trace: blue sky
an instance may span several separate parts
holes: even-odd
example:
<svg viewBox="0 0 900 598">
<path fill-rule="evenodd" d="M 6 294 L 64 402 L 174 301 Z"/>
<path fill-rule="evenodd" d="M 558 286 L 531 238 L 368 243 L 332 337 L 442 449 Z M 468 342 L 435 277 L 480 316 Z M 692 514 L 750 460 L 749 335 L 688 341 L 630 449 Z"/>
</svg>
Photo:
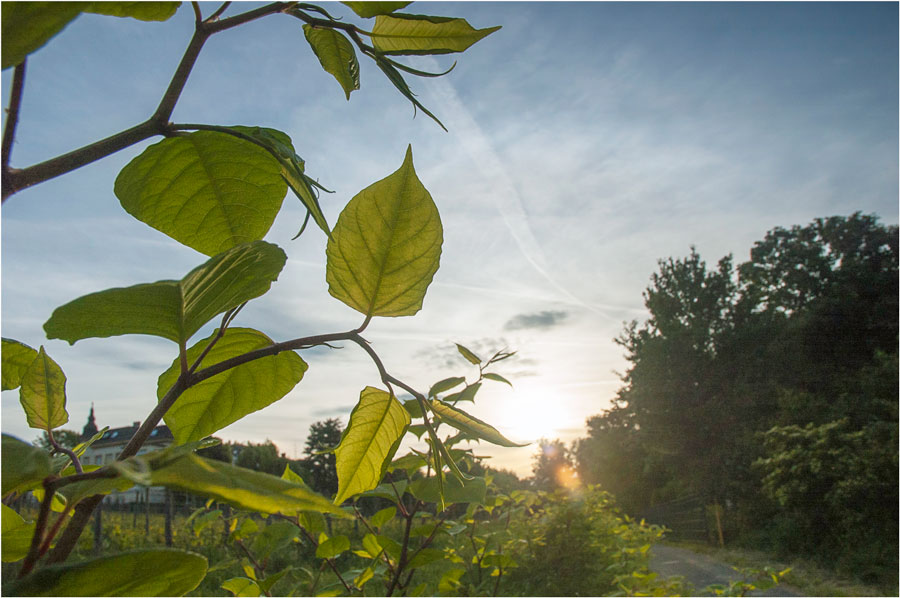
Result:
<svg viewBox="0 0 900 598">
<path fill-rule="evenodd" d="M 483 355 L 506 347 L 519 353 L 496 369 L 515 385 L 486 384 L 471 411 L 519 442 L 555 436 L 570 441 L 584 433 L 584 419 L 607 408 L 627 364 L 613 341 L 628 320 L 645 317 L 641 295 L 660 258 L 685 256 L 693 244 L 709 263 L 731 252 L 739 263 L 768 229 L 856 211 L 879 214 L 885 223 L 898 223 L 898 5 L 894 3 L 414 3 L 406 12 L 465 17 L 474 27 L 504 26 L 462 55 L 410 58 L 408 63 L 429 70 L 459 64 L 446 78 L 409 81 L 421 101 L 445 123 L 449 134 L 413 109 L 370 63 L 362 62 L 362 88 L 347 102 L 335 80 L 321 70 L 295 19 L 277 15 L 213 37 L 204 49 L 173 116 L 173 121 L 270 126 L 289 133 L 309 173 L 337 193 L 323 197 L 325 213 L 332 224 L 353 194 L 398 168 L 411 142 L 417 171 L 438 205 L 446 232 L 441 265 L 418 316 L 375 320 L 366 332 L 393 375 L 424 391 L 441 377 L 476 374 L 455 352 L 456 341 Z M 156 379 L 177 354 L 168 341 L 141 336 L 83 340 L 73 346 L 45 339 L 41 327 L 56 306 L 99 289 L 181 277 L 205 258 L 128 216 L 111 192 L 116 173 L 149 142 L 12 197 L 2 208 L 2 335 L 45 348 L 67 372 L 70 427 L 81 429 L 93 401 L 100 425 L 122 426 L 143 418 L 155 403 Z M 27 166 L 136 124 L 152 113 L 190 37 L 194 16 L 186 5 L 169 21 L 158 25 L 84 14 L 29 59 L 24 102 L 11 164 Z M 251 303 L 237 320 L 278 340 L 355 328 L 362 318 L 326 293 L 323 234 L 313 228 L 291 242 L 304 214 L 290 196 L 266 239 L 286 249 L 290 261 L 268 295 Z M 290 456 L 299 455 L 310 423 L 328 417 L 347 418 L 363 387 L 378 384 L 377 372 L 361 351 L 350 347 L 303 352 L 311 367 L 303 381 L 283 400 L 219 432 L 226 439 L 260 442 L 268 437 Z M 481 445 L 476 452 L 525 475 L 535 446 L 512 450 Z M 2 430 L 31 440 L 15 391 L 2 393 Z M 358 22 L 342 5 L 328 4 L 329 10 Z M 6 103 L 11 72 L 1 78 Z M 235 2 L 228 15 L 251 7 Z"/>
</svg>

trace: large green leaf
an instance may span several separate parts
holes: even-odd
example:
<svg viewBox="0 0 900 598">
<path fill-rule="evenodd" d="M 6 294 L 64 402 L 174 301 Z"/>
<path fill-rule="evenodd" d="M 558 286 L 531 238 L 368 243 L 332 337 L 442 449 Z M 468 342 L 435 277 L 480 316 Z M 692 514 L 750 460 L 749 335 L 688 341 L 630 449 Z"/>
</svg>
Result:
<svg viewBox="0 0 900 598">
<path fill-rule="evenodd" d="M 486 484 L 483 478 L 475 478 L 463 481 L 448 475 L 443 482 L 443 499 L 446 505 L 457 503 L 483 503 L 485 498 Z M 438 503 L 441 499 L 441 486 L 440 481 L 436 475 L 410 482 L 409 491 L 415 497 L 426 502 Z"/>
<path fill-rule="evenodd" d="M 66 378 L 61 368 L 45 352 L 42 345 L 37 356 L 22 376 L 20 391 L 20 401 L 25 412 L 27 421 L 30 427 L 39 429 L 52 430 L 68 422 L 68 414 L 65 408 L 66 403 L 65 388 Z"/>
<path fill-rule="evenodd" d="M 330 28 L 318 28 L 304 23 L 303 28 L 305 36 L 325 71 L 333 75 L 344 91 L 347 100 L 349 100 L 351 92 L 360 88 L 359 74 L 360 70 L 358 60 L 353 45 L 342 33 Z"/>
<path fill-rule="evenodd" d="M 202 381 L 186 390 L 164 416 L 165 421 L 173 433 L 176 443 L 180 444 L 204 438 L 249 414 L 259 410 L 284 397 L 302 378 L 308 366 L 294 351 L 285 351 L 276 355 L 254 360 Z M 273 341 L 261 332 L 246 328 L 229 328 L 204 359 L 202 367 L 207 367 L 245 353 L 272 345 Z M 178 359 L 158 379 L 158 397 L 160 401 L 175 383 L 180 375 L 180 363 Z M 217 333 L 216 330 L 211 336 L 198 342 L 187 351 L 187 362 L 193 364 Z"/>
<path fill-rule="evenodd" d="M 269 128 L 240 126 L 235 125 L 227 128 L 242 135 L 246 135 L 259 145 L 271 153 L 280 163 L 282 176 L 292 191 L 308 210 L 317 224 L 326 234 L 330 236 L 330 229 L 318 200 L 318 194 L 313 187 L 323 188 L 305 174 L 305 163 L 295 152 L 291 138 L 286 134 L 278 130 Z"/>
<path fill-rule="evenodd" d="M 99 2 L 89 2 L 84 12 L 120 17 L 129 17 L 144 21 L 165 21 L 175 14 L 181 2 L 158 2 L 154 1 L 112 2 L 103 1 Z"/>
<path fill-rule="evenodd" d="M 52 472 L 49 454 L 42 449 L 35 447 L 9 435 L 3 434 L 0 449 L 0 457 L 2 461 L 0 468 L 0 491 L 4 497 L 14 491 L 21 492 L 40 485 L 41 481 Z"/>
<path fill-rule="evenodd" d="M 18 341 L 12 339 L 2 338 L 2 390 L 12 390 L 20 386 L 22 377 L 38 354 L 36 350 Z"/>
<path fill-rule="evenodd" d="M 291 516 L 303 511 L 327 512 L 339 517 L 350 517 L 345 512 L 335 506 L 327 499 L 301 486 L 275 476 L 200 457 L 190 452 L 172 460 L 166 450 L 112 463 L 112 467 L 139 484 L 153 486 L 164 486 L 193 493 L 231 503 L 237 507 L 267 513 L 280 513 Z"/>
<path fill-rule="evenodd" d="M 118 477 L 94 479 L 77 482 L 61 487 L 57 492 L 64 498 L 66 502 L 73 505 L 83 499 L 98 494 L 108 494 L 112 492 L 122 492 L 134 486 L 133 481 L 119 475 Z M 98 465 L 85 465 L 82 470 L 86 473 L 95 471 L 103 468 Z M 73 467 L 69 466 L 60 474 L 65 477 L 76 473 Z"/>
<path fill-rule="evenodd" d="M 376 488 L 398 447 L 404 433 L 411 420 L 405 409 L 393 395 L 372 387 L 367 387 L 361 392 L 359 401 L 351 414 L 349 423 L 335 452 L 339 489 L 334 503 L 340 504 L 353 495 Z"/>
<path fill-rule="evenodd" d="M 522 447 L 529 443 L 517 444 L 507 439 L 493 427 L 479 419 L 472 416 L 464 411 L 439 400 L 434 399 L 430 401 L 429 405 L 432 411 L 444 422 L 476 438 L 482 439 L 497 445 L 508 447 Z"/>
<path fill-rule="evenodd" d="M 326 277 L 332 295 L 367 316 L 396 316 L 413 315 L 421 309 L 426 290 L 438 268 L 443 238 L 439 213 L 430 195 L 415 174 L 410 146 L 401 167 L 395 172 L 358 193 L 343 210 L 328 241 Z"/>
<path fill-rule="evenodd" d="M 365 18 L 370 18 L 375 16 L 389 14 L 394 11 L 404 8 L 412 2 L 373 1 L 347 1 L 341 3 L 351 8 L 358 16 Z"/>
<path fill-rule="evenodd" d="M 236 597 L 257 597 L 262 595 L 261 589 L 256 581 L 245 577 L 237 577 L 229 579 L 222 583 L 221 587 L 230 592 Z"/>
<path fill-rule="evenodd" d="M 14 562 L 22 559 L 27 555 L 36 523 L 26 521 L 13 509 L 3 504 L 2 509 L 2 529 L 0 535 L 2 542 L 2 562 Z"/>
<path fill-rule="evenodd" d="M 130 17 L 146 21 L 164 21 L 173 15 L 181 2 L 3 2 L 2 7 L 2 68 L 5 69 L 20 63 L 29 54 L 39 49 L 82 12 L 88 12 L 121 17 Z"/>
<path fill-rule="evenodd" d="M 136 218 L 182 243 L 208 255 L 215 255 L 242 243 L 262 239 L 270 228 L 282 204 L 287 188 L 281 173 L 281 165 L 270 153 L 251 142 L 220 132 L 199 131 L 187 135 L 168 138 L 151 146 L 125 166 L 116 179 L 114 191 L 124 209 Z"/>
<path fill-rule="evenodd" d="M 37 50 L 58 33 L 82 11 L 85 3 L 73 2 L 69 3 L 49 2 L 2 2 L 2 37 L 2 69 L 21 63 L 27 55 Z"/>
<path fill-rule="evenodd" d="M 206 574 L 208 564 L 206 557 L 190 552 L 171 549 L 150 549 L 117 554 L 73 564 L 55 565 L 44 567 L 4 588 L 4 595 L 27 596 L 181 596 L 197 587 Z"/>
<path fill-rule="evenodd" d="M 44 327 L 48 338 L 59 338 L 72 343 L 84 338 L 113 336 L 127 334 L 145 334 L 163 337 L 178 343 L 186 342 L 194 333 L 215 316 L 267 292 L 286 262 L 285 253 L 277 246 L 261 241 L 239 246 L 219 254 L 193 270 L 180 281 L 163 281 L 124 288 L 111 289 L 84 296 L 56 309 Z"/>
<path fill-rule="evenodd" d="M 378 15 L 372 31 L 373 46 L 379 51 L 385 54 L 406 55 L 443 54 L 463 51 L 481 39 L 499 29 L 500 26 L 482 29 L 474 29 L 464 19 L 421 15 L 402 14 Z"/>
</svg>

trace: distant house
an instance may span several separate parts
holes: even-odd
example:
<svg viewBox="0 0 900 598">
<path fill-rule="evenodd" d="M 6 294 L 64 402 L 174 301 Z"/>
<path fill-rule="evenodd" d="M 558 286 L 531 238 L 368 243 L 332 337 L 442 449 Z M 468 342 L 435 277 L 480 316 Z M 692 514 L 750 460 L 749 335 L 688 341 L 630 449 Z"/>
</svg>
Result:
<svg viewBox="0 0 900 598">
<path fill-rule="evenodd" d="M 140 422 L 134 422 L 131 426 L 112 428 L 106 431 L 100 439 L 95 442 L 86 450 L 81 459 L 82 465 L 104 465 L 113 462 L 140 426 Z M 165 489 L 161 487 L 147 488 L 136 486 L 124 492 L 112 493 L 103 500 L 108 503 L 116 503 L 121 504 L 138 502 L 163 503 L 165 499 Z M 170 446 L 174 440 L 172 433 L 166 425 L 156 426 L 142 448 L 138 451 L 138 455 Z M 82 440 L 87 440 L 98 432 L 92 405 L 87 424 L 83 427 Z"/>
</svg>

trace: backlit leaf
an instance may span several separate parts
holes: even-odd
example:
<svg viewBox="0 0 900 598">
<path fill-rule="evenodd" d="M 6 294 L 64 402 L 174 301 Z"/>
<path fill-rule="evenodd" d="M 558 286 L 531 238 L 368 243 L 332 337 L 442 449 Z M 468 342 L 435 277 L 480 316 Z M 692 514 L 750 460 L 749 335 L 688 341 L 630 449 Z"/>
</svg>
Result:
<svg viewBox="0 0 900 598">
<path fill-rule="evenodd" d="M 113 492 L 122 492 L 134 486 L 133 481 L 120 476 L 112 478 L 103 478 L 73 483 L 62 487 L 57 491 L 57 495 L 62 495 L 66 502 L 74 504 L 85 498 L 98 494 L 109 494 Z M 101 469 L 100 465 L 86 465 L 82 467 L 85 473 Z M 69 465 L 60 475 L 67 476 L 75 474 L 74 468 Z"/>
<path fill-rule="evenodd" d="M 178 343 L 185 342 L 198 330 L 215 316 L 267 292 L 286 262 L 285 253 L 277 246 L 261 241 L 257 241 L 235 247 L 212 258 L 190 272 L 180 281 L 168 280 L 122 288 L 109 289 L 84 296 L 56 309 L 43 327 L 49 339 L 58 338 L 72 343 L 84 338 L 113 336 L 127 334 L 145 334 L 163 337 Z"/>
<path fill-rule="evenodd" d="M 65 388 L 66 378 L 61 368 L 45 352 L 41 346 L 38 354 L 26 371 L 21 379 L 20 398 L 29 426 L 36 429 L 52 430 L 68 422 L 68 414 L 65 408 L 66 403 Z"/>
<path fill-rule="evenodd" d="M 404 14 L 378 15 L 372 31 L 372 41 L 375 48 L 382 53 L 400 55 L 442 54 L 463 51 L 481 39 L 499 29 L 500 26 L 476 30 L 463 19 L 433 16 Z"/>
<path fill-rule="evenodd" d="M 20 386 L 22 377 L 28 368 L 37 356 L 38 352 L 24 343 L 12 339 L 2 338 L 2 390 L 12 390 Z"/>
<path fill-rule="evenodd" d="M 474 401 L 474 398 L 481 386 L 480 382 L 468 386 L 461 391 L 444 397 L 444 402 L 470 401 Z"/>
<path fill-rule="evenodd" d="M 498 374 L 492 373 L 484 373 L 483 376 L 487 379 L 508 384 L 509 386 L 513 386 L 507 379 L 502 376 Z"/>
<path fill-rule="evenodd" d="M 272 154 L 280 163 L 282 176 L 292 191 L 308 210 L 317 224 L 326 235 L 330 235 L 330 229 L 319 202 L 317 193 L 312 186 L 319 186 L 304 173 L 305 163 L 295 152 L 291 138 L 286 134 L 275 129 L 258 127 L 232 126 L 227 128 L 249 137 Z"/>
<path fill-rule="evenodd" d="M 335 557 L 350 549 L 350 544 L 349 540 L 346 536 L 341 535 L 332 537 L 319 544 L 316 551 L 316 557 L 324 559 L 334 558 Z"/>
<path fill-rule="evenodd" d="M 347 1 L 341 3 L 351 8 L 358 16 L 365 18 L 370 18 L 379 15 L 389 14 L 394 11 L 404 8 L 412 2 L 369 1 Z"/>
<path fill-rule="evenodd" d="M 445 504 L 464 503 L 483 503 L 485 498 L 486 486 L 484 478 L 473 478 L 469 480 L 461 481 L 455 477 L 448 475 L 443 482 L 443 497 Z M 426 502 L 437 503 L 441 500 L 441 486 L 436 475 L 426 478 L 421 478 L 410 483 L 409 490 L 415 497 Z"/>
<path fill-rule="evenodd" d="M 517 444 L 507 439 L 493 427 L 464 411 L 439 400 L 431 400 L 429 404 L 433 412 L 440 417 L 442 421 L 472 436 L 501 446 L 512 447 L 520 447 L 528 444 Z"/>
<path fill-rule="evenodd" d="M 197 587 L 207 572 L 207 559 L 200 555 L 185 551 L 169 549 L 150 549 L 117 554 L 73 564 L 53 565 L 44 567 L 4 588 L 4 594 L 23 596 L 181 596 Z"/>
<path fill-rule="evenodd" d="M 351 413 L 349 423 L 335 452 L 339 489 L 334 502 L 339 505 L 350 496 L 376 488 L 398 447 L 404 433 L 411 420 L 407 412 L 394 396 L 384 391 L 368 386 L 361 393 L 359 401 Z"/>
<path fill-rule="evenodd" d="M 153 486 L 164 486 L 193 493 L 231 503 L 237 507 L 267 513 L 280 513 L 291 516 L 303 511 L 327 512 L 342 518 L 350 518 L 348 514 L 331 504 L 329 500 L 301 486 L 271 475 L 200 457 L 190 452 L 172 460 L 164 450 L 121 461 L 113 463 L 112 467 L 137 483 Z"/>
<path fill-rule="evenodd" d="M 199 131 L 187 135 L 169 138 L 150 146 L 123 168 L 116 180 L 114 190 L 123 208 L 132 216 L 178 241 L 207 255 L 214 255 L 243 243 L 262 239 L 270 228 L 282 204 L 287 188 L 281 173 L 281 165 L 270 153 L 251 142 L 220 132 Z"/>
<path fill-rule="evenodd" d="M 427 396 L 434 397 L 465 382 L 465 377 L 452 377 L 440 381 L 434 384 L 430 389 Z"/>
<path fill-rule="evenodd" d="M 325 71 L 333 75 L 344 91 L 347 100 L 349 100 L 351 92 L 360 88 L 359 71 L 359 65 L 353 45 L 342 33 L 330 28 L 318 28 L 304 23 L 303 28 L 305 36 Z"/>
<path fill-rule="evenodd" d="M 102 2 L 89 2 L 84 10 L 86 12 L 118 17 L 128 17 L 143 21 L 165 21 L 175 14 L 181 2 L 158 2 L 154 1 L 112 2 L 100 1 Z"/>
<path fill-rule="evenodd" d="M 251 551 L 255 556 L 259 560 L 265 559 L 275 552 L 281 549 L 300 534 L 300 529 L 295 525 L 288 521 L 275 521 L 263 527 L 262 531 L 254 538 L 251 547 Z"/>
<path fill-rule="evenodd" d="M 302 378 L 308 366 L 294 351 L 284 351 L 279 354 L 254 360 L 206 379 L 185 390 L 164 416 L 164 420 L 171 430 L 177 444 L 202 439 L 252 413 L 261 409 L 284 397 Z M 261 332 L 246 328 L 229 328 L 204 359 L 201 367 L 208 367 L 237 356 L 272 345 L 273 341 Z M 157 394 L 160 401 L 175 383 L 180 374 L 180 365 L 178 359 L 159 377 Z M 214 331 L 211 336 L 198 342 L 187 350 L 187 361 L 192 365 L 219 331 Z"/>
<path fill-rule="evenodd" d="M 395 517 L 397 509 L 394 507 L 388 507 L 381 510 L 374 514 L 370 519 L 370 524 L 374 527 L 380 527 Z"/>
<path fill-rule="evenodd" d="M 332 295 L 368 317 L 413 315 L 421 309 L 426 290 L 438 268 L 443 238 L 439 213 L 431 197 L 416 175 L 410 146 L 400 169 L 357 194 L 343 210 L 328 241 L 326 277 Z"/>
<path fill-rule="evenodd" d="M 83 10 L 83 3 L 73 2 L 69 3 L 47 2 L 2 2 L 2 25 L 2 69 L 21 63 L 27 55 L 40 48 L 59 32 Z"/>
<path fill-rule="evenodd" d="M 293 471 L 287 463 L 281 477 L 288 481 L 308 488 L 308 486 L 302 478 L 302 477 Z"/>
<path fill-rule="evenodd" d="M 467 360 L 471 363 L 475 365 L 479 365 L 481 363 L 481 359 L 475 354 L 467 348 L 457 343 L 456 342 L 456 346 L 460 354 Z"/>
<path fill-rule="evenodd" d="M 27 555 L 36 523 L 26 521 L 13 509 L 3 503 L 2 508 L 2 527 L 0 535 L 2 542 L 2 550 L 0 554 L 3 562 L 14 562 L 22 559 Z"/>
<path fill-rule="evenodd" d="M 230 592 L 237 597 L 255 597 L 262 596 L 261 590 L 256 581 L 245 577 L 237 577 L 229 579 L 222 583 L 221 587 Z"/>
<path fill-rule="evenodd" d="M 9 435 L 3 434 L 0 449 L 0 457 L 2 461 L 0 468 L 0 475 L 3 498 L 14 491 L 21 492 L 38 486 L 44 478 L 51 473 L 49 452 L 33 446 Z"/>
</svg>

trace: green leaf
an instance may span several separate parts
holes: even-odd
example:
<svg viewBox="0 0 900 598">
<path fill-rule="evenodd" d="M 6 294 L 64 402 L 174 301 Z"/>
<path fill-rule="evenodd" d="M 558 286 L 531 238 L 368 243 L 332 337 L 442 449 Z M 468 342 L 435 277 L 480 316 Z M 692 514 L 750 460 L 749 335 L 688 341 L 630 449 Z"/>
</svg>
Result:
<svg viewBox="0 0 900 598">
<path fill-rule="evenodd" d="M 304 487 L 309 488 L 309 487 L 302 478 L 301 476 L 293 471 L 287 463 L 285 469 L 281 477 L 281 478 Z"/>
<path fill-rule="evenodd" d="M 287 573 L 293 570 L 294 566 L 288 566 L 275 573 L 266 576 L 265 579 L 258 581 L 259 586 L 263 593 L 267 592 Z"/>
<path fill-rule="evenodd" d="M 119 17 L 129 17 L 143 21 L 165 21 L 175 14 L 181 2 L 159 2 L 151 1 L 145 2 L 141 1 L 129 2 L 89 2 L 83 12 Z"/>
<path fill-rule="evenodd" d="M 483 377 L 487 379 L 508 384 L 512 388 L 512 384 L 507 379 L 502 376 L 498 374 L 492 373 L 483 373 Z"/>
<path fill-rule="evenodd" d="M 25 412 L 27 421 L 30 427 L 45 430 L 51 430 L 61 426 L 68 422 L 68 414 L 65 408 L 66 401 L 65 390 L 66 378 L 62 370 L 45 352 L 42 345 L 37 356 L 25 372 L 21 380 L 20 395 L 20 401 Z"/>
<path fill-rule="evenodd" d="M 480 382 L 468 386 L 460 392 L 445 396 L 444 401 L 449 402 L 466 401 L 470 401 L 474 402 L 474 398 L 481 386 Z"/>
<path fill-rule="evenodd" d="M 298 515 L 298 520 L 301 526 L 314 536 L 316 537 L 327 529 L 327 524 L 322 514 L 317 512 L 303 512 Z"/>
<path fill-rule="evenodd" d="M 464 19 L 433 16 L 404 14 L 378 15 L 372 31 L 372 42 L 377 51 L 391 55 L 409 55 L 440 54 L 462 52 L 481 39 L 498 30 L 500 26 L 482 29 L 474 29 Z"/>
<path fill-rule="evenodd" d="M 270 514 L 279 513 L 292 516 L 301 511 L 312 511 L 327 512 L 342 518 L 350 518 L 345 512 L 331 504 L 327 499 L 307 489 L 277 477 L 209 459 L 205 459 L 189 453 L 173 460 L 169 458 L 165 450 L 113 463 L 111 466 L 136 483 L 152 486 L 164 486 L 228 502 L 238 507 Z"/>
<path fill-rule="evenodd" d="M 12 339 L 2 338 L 2 390 L 13 390 L 20 386 L 22 377 L 37 356 L 39 352 L 21 342 Z"/>
<path fill-rule="evenodd" d="M 366 582 L 370 581 L 374 576 L 374 569 L 370 566 L 364 569 L 359 575 L 354 578 L 353 583 L 357 588 L 363 588 Z"/>
<path fill-rule="evenodd" d="M 376 540 L 377 544 L 393 559 L 396 561 L 400 559 L 402 551 L 400 544 L 391 538 L 385 535 L 377 535 Z"/>
<path fill-rule="evenodd" d="M 73 505 L 85 498 L 98 494 L 108 494 L 112 492 L 122 492 L 134 486 L 133 482 L 126 478 L 119 476 L 117 477 L 89 480 L 73 483 L 62 487 L 57 491 L 57 495 L 61 495 L 65 502 Z M 86 465 L 82 467 L 85 473 L 101 469 L 100 465 Z M 69 476 L 76 473 L 73 467 L 69 466 L 60 473 L 64 477 Z"/>
<path fill-rule="evenodd" d="M 22 492 L 38 486 L 44 478 L 51 474 L 50 458 L 48 453 L 42 449 L 33 446 L 9 435 L 3 434 L 0 449 L 0 458 L 2 462 L 0 469 L 0 484 L 3 498 L 13 492 Z"/>
<path fill-rule="evenodd" d="M 413 2 L 391 2 L 387 1 L 383 2 L 377 1 L 349 1 L 341 3 L 351 8 L 358 16 L 365 18 L 369 18 L 381 15 L 389 14 L 394 11 L 404 8 Z"/>
<path fill-rule="evenodd" d="M 3 562 L 13 562 L 23 559 L 28 553 L 35 527 L 35 522 L 27 522 L 13 509 L 3 503 L 2 508 L 2 526 L 0 536 L 2 540 L 2 550 L 0 554 Z"/>
<path fill-rule="evenodd" d="M 443 550 L 430 548 L 424 548 L 417 552 L 408 563 L 407 567 L 411 569 L 424 566 L 436 561 L 442 560 L 447 557 Z"/>
<path fill-rule="evenodd" d="M 87 441 L 77 444 L 72 450 L 76 456 L 81 457 L 90 446 L 101 438 L 109 429 L 109 425 L 100 430 L 89 439 Z M 55 456 L 51 459 L 51 465 L 54 472 L 59 472 L 72 462 L 68 455 L 63 454 Z"/>
<path fill-rule="evenodd" d="M 507 439 L 494 428 L 488 424 L 464 411 L 439 400 L 431 400 L 429 404 L 433 412 L 440 417 L 442 421 L 474 437 L 505 447 L 518 447 L 527 446 L 528 443 L 518 444 Z"/>
<path fill-rule="evenodd" d="M 230 592 L 237 597 L 255 597 L 262 596 L 261 590 L 256 581 L 245 577 L 237 577 L 229 579 L 222 583 L 221 587 Z"/>
<path fill-rule="evenodd" d="M 279 130 L 259 127 L 231 126 L 228 130 L 246 136 L 268 151 L 279 161 L 282 176 L 292 191 L 306 208 L 313 217 L 318 226 L 330 237 L 331 232 L 318 200 L 318 195 L 313 187 L 323 188 L 317 183 L 304 174 L 305 162 L 296 154 L 290 137 Z"/>
<path fill-rule="evenodd" d="M 285 351 L 275 355 L 253 360 L 202 381 L 186 390 L 164 416 L 164 420 L 171 430 L 177 444 L 202 439 L 250 414 L 267 406 L 282 398 L 296 386 L 309 366 L 293 351 Z M 204 358 L 202 366 L 208 367 L 237 356 L 272 345 L 273 341 L 261 332 L 246 328 L 229 328 Z M 180 375 L 180 363 L 178 358 L 159 378 L 157 394 L 160 401 L 175 383 Z M 212 335 L 192 346 L 187 352 L 187 362 L 193 364 L 219 332 L 215 330 Z"/>
<path fill-rule="evenodd" d="M 343 210 L 328 242 L 326 277 L 332 295 L 368 317 L 413 315 L 421 309 L 426 290 L 438 268 L 443 238 L 440 217 L 431 196 L 416 176 L 410 146 L 402 165 L 396 172 L 366 188 L 354 197 Z"/>
<path fill-rule="evenodd" d="M 56 309 L 44 326 L 48 338 L 59 338 L 73 344 L 78 340 L 94 337 L 107 337 L 128 334 L 145 334 L 163 337 L 180 344 L 185 342 L 198 330 L 215 316 L 236 307 L 249 300 L 265 294 L 284 266 L 286 255 L 278 246 L 261 241 L 257 241 L 235 247 L 212 258 L 190 272 L 180 281 L 164 281 L 102 291 L 84 296 Z"/>
<path fill-rule="evenodd" d="M 397 511 L 396 507 L 391 506 L 383 509 L 375 513 L 370 519 L 370 524 L 374 527 L 380 527 L 395 517 Z"/>
<path fill-rule="evenodd" d="M 251 546 L 251 553 L 259 560 L 265 559 L 275 552 L 281 549 L 300 534 L 300 529 L 295 525 L 288 521 L 277 521 L 263 527 L 260 533 L 255 537 Z"/>
<path fill-rule="evenodd" d="M 47 2 L 3 2 L 2 7 L 2 36 L 2 69 L 21 63 L 27 55 L 39 49 L 58 33 L 82 11 L 84 3 L 73 2 L 69 3 Z"/>
<path fill-rule="evenodd" d="M 398 496 L 402 497 L 406 490 L 408 483 L 406 480 L 399 480 L 392 483 L 386 483 L 380 484 L 372 490 L 367 491 L 361 494 L 361 496 L 383 498 L 391 501 L 396 504 L 399 501 Z"/>
<path fill-rule="evenodd" d="M 314 27 L 304 23 L 303 28 L 306 38 L 325 71 L 333 75 L 344 91 L 347 100 L 349 100 L 351 92 L 360 88 L 359 65 L 353 45 L 344 35 L 334 29 Z"/>
<path fill-rule="evenodd" d="M 437 395 L 463 383 L 466 381 L 464 377 L 450 377 L 452 378 L 447 378 L 436 383 L 431 387 L 428 393 L 428 397 L 436 397 Z"/>
<path fill-rule="evenodd" d="M 376 488 L 398 447 L 404 433 L 411 420 L 407 412 L 394 396 L 384 391 L 371 387 L 367 387 L 361 392 L 359 401 L 351 413 L 349 423 L 335 452 L 339 490 L 333 502 L 340 504 L 353 495 Z"/>
<path fill-rule="evenodd" d="M 340 535 L 338 536 L 332 537 L 319 544 L 316 551 L 316 557 L 323 559 L 335 558 L 337 556 L 350 549 L 350 541 L 346 536 Z"/>
<path fill-rule="evenodd" d="M 377 558 L 383 549 L 376 538 L 371 532 L 364 535 L 362 541 L 362 545 L 369 557 L 370 558 Z"/>
<path fill-rule="evenodd" d="M 116 179 L 114 190 L 123 208 L 132 216 L 178 241 L 207 255 L 214 255 L 243 243 L 262 239 L 270 228 L 282 204 L 287 188 L 281 173 L 281 164 L 267 151 L 250 142 L 219 132 L 199 131 L 183 136 L 171 137 L 151 146 L 125 166 Z"/>
<path fill-rule="evenodd" d="M 457 343 L 456 342 L 456 346 L 460 354 L 467 360 L 474 365 L 481 365 L 481 359 L 475 354 L 467 348 Z"/>
<path fill-rule="evenodd" d="M 200 555 L 185 551 L 169 549 L 150 549 L 123 553 L 72 564 L 46 566 L 4 588 L 4 594 L 19 596 L 181 596 L 197 587 L 207 572 L 207 559 Z"/>
<path fill-rule="evenodd" d="M 461 481 L 457 477 L 447 476 L 443 484 L 443 497 L 446 504 L 463 503 L 483 503 L 485 499 L 486 485 L 483 478 L 473 478 L 469 480 Z M 441 489 L 437 475 L 417 480 L 410 483 L 409 490 L 415 497 L 426 502 L 437 503 L 441 500 Z"/>
</svg>

